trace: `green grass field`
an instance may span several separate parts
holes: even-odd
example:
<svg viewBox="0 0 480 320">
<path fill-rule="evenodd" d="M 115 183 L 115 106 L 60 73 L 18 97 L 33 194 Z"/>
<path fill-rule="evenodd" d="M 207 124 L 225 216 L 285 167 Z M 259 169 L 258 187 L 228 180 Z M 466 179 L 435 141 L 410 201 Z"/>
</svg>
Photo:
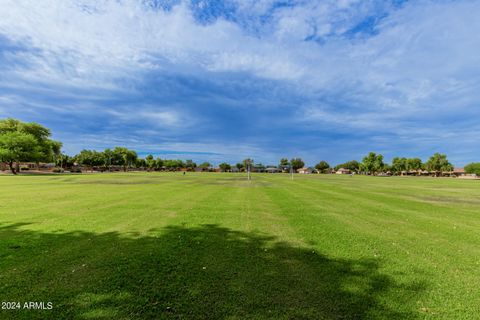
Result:
<svg viewBox="0 0 480 320">
<path fill-rule="evenodd" d="M 0 301 L 53 302 L 53 310 L 0 310 L 0 319 L 336 319 L 471 319 L 480 318 L 480 182 L 455 179 L 356 177 L 327 175 L 297 175 L 292 182 L 287 175 L 256 174 L 249 183 L 243 174 L 150 173 L 146 174 L 115 174 L 0 177 Z"/>
</svg>

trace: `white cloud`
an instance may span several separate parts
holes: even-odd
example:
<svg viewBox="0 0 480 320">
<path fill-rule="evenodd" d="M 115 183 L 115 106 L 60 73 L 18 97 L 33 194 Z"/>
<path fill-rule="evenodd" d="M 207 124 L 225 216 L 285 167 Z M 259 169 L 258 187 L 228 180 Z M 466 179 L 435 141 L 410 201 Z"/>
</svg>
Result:
<svg viewBox="0 0 480 320">
<path fill-rule="evenodd" d="M 72 84 L 86 85 L 90 84 L 99 85 L 121 77 L 128 77 L 142 69 L 167 67 L 172 64 L 197 66 L 211 70 L 232 71 L 250 71 L 258 75 L 276 78 L 291 77 L 288 73 L 281 70 L 277 73 L 280 66 L 295 64 L 288 57 L 275 51 L 271 46 L 251 37 L 245 36 L 239 26 L 221 19 L 210 25 L 197 24 L 185 4 L 176 6 L 170 12 L 148 10 L 140 4 L 132 1 L 119 2 L 109 1 L 95 3 L 91 10 L 83 10 L 82 2 L 60 1 L 12 1 L 4 0 L 0 17 L 0 32 L 11 40 L 31 47 L 35 51 L 17 52 L 10 59 L 16 59 L 25 63 L 26 67 L 12 70 L 15 75 L 29 81 L 49 80 L 53 82 L 67 81 Z"/>
<path fill-rule="evenodd" d="M 196 121 L 191 116 L 174 110 L 175 107 L 156 106 L 146 105 L 139 105 L 137 106 L 129 106 L 112 108 L 112 107 L 105 108 L 105 113 L 110 116 L 113 116 L 113 120 L 121 121 L 121 122 L 133 124 L 143 124 L 150 126 L 162 128 L 165 127 L 174 127 L 178 129 L 183 128 L 185 129 L 192 126 Z"/>
<path fill-rule="evenodd" d="M 66 82 L 72 85 L 115 86 L 117 79 L 133 77 L 144 70 L 171 68 L 198 68 L 215 72 L 240 71 L 271 79 L 293 80 L 312 86 L 314 90 L 327 89 L 332 86 L 358 83 L 367 90 L 374 89 L 378 92 L 385 83 L 393 83 L 396 89 L 416 100 L 419 94 L 426 95 L 426 91 L 418 92 L 418 84 L 412 84 L 412 79 L 422 83 L 435 82 L 439 77 L 464 75 L 465 69 L 477 65 L 480 58 L 473 53 L 480 47 L 475 33 L 480 27 L 476 14 L 480 8 L 479 3 L 467 2 L 446 5 L 425 2 L 406 5 L 404 9 L 393 11 L 378 27 L 379 35 L 362 41 L 343 38 L 341 34 L 369 15 L 378 13 L 378 4 L 369 1 L 363 2 L 352 1 L 302 2 L 298 5 L 275 9 L 271 14 L 271 21 L 261 26 L 267 33 L 260 32 L 260 37 L 250 34 L 237 24 L 220 18 L 211 24 L 203 25 L 196 22 L 187 4 L 175 5 L 171 11 L 151 10 L 136 1 L 61 1 L 3 0 L 0 24 L 0 33 L 12 40 L 37 49 L 33 51 L 16 52 L 7 59 L 25 62 L 26 67 L 19 66 L 11 71 L 14 75 L 27 81 L 39 81 Z M 258 16 L 272 10 L 272 1 L 254 2 L 240 2 L 239 15 L 245 24 L 254 23 Z M 338 36 L 327 40 L 324 46 L 302 41 L 315 33 L 317 37 L 331 33 Z"/>
</svg>

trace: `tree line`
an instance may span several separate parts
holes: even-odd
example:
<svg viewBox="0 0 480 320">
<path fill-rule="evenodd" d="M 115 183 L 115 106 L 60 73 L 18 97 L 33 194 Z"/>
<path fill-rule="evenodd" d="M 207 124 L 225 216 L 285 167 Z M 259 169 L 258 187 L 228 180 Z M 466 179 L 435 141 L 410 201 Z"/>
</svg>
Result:
<svg viewBox="0 0 480 320">
<path fill-rule="evenodd" d="M 78 154 L 72 157 L 67 155 L 63 155 L 58 159 L 56 164 L 62 168 L 69 168 L 78 165 L 93 168 L 98 168 L 109 171 L 114 167 L 121 167 L 125 171 L 132 168 L 151 170 L 151 171 L 164 169 L 174 171 L 182 168 L 191 169 L 197 168 L 197 164 L 191 160 L 169 159 L 154 158 L 153 154 L 143 158 L 139 157 L 135 151 L 122 147 L 116 147 L 113 150 L 108 148 L 103 151 L 89 150 L 83 150 Z M 207 168 L 211 167 L 211 163 L 205 162 L 198 166 L 201 168 Z"/>
<path fill-rule="evenodd" d="M 169 159 L 154 158 L 151 154 L 144 158 L 138 157 L 136 152 L 123 147 L 117 147 L 99 152 L 94 150 L 82 150 L 78 155 L 71 157 L 61 154 L 56 160 L 56 164 L 63 168 L 72 167 L 75 163 L 83 166 L 100 168 L 109 171 L 113 166 L 120 167 L 125 171 L 130 168 L 145 169 L 151 171 L 165 170 L 172 171 L 183 169 L 192 171 L 199 167 L 203 171 L 210 171 L 214 169 L 209 162 L 204 162 L 198 165 L 191 160 Z M 347 169 L 352 172 L 373 175 L 384 173 L 399 174 L 406 172 L 424 170 L 435 173 L 450 172 L 455 169 L 444 154 L 436 153 L 429 158 L 424 164 L 420 158 L 413 158 L 397 157 L 393 158 L 391 164 L 385 163 L 381 154 L 371 152 L 360 161 L 353 160 L 339 164 L 331 168 L 327 161 L 323 160 L 316 164 L 315 168 L 318 173 L 325 173 L 338 170 L 342 168 Z M 267 166 L 260 163 L 255 163 L 253 159 L 246 159 L 234 165 L 224 162 L 217 165 L 220 170 L 226 172 L 236 167 L 236 171 L 245 171 L 249 169 L 253 171 L 265 171 L 268 167 L 273 167 L 284 172 L 296 171 L 305 166 L 305 162 L 300 158 L 294 158 L 290 160 L 282 158 L 277 166 Z M 479 173 L 480 164 L 473 163 L 466 166 L 467 173 Z"/>
<path fill-rule="evenodd" d="M 424 170 L 435 173 L 448 172 L 453 171 L 454 167 L 448 160 L 446 154 L 436 153 L 432 156 L 424 164 L 420 158 L 393 157 L 391 164 L 385 163 L 383 155 L 371 152 L 363 158 L 361 162 L 353 160 L 335 166 L 334 171 L 342 168 L 350 170 L 351 172 L 362 173 L 372 175 L 383 173 L 400 174 L 406 172 Z M 317 170 L 326 171 L 330 166 L 324 161 L 322 161 L 316 165 Z"/>
<path fill-rule="evenodd" d="M 192 160 L 166 159 L 156 158 L 152 155 L 142 158 L 133 150 L 123 147 L 108 148 L 102 151 L 90 150 L 83 150 L 74 157 L 61 153 L 62 143 L 51 139 L 51 131 L 40 124 L 22 122 L 18 120 L 9 118 L 0 121 L 0 162 L 7 164 L 12 173 L 16 174 L 20 169 L 18 165 L 22 162 L 32 162 L 38 164 L 42 162 L 52 162 L 60 169 L 73 169 L 78 166 L 94 168 L 109 171 L 120 168 L 124 171 L 133 168 L 142 169 L 150 171 L 166 170 L 173 171 L 181 169 L 193 170 L 198 167 L 202 171 L 211 171 L 214 167 L 208 162 L 204 162 L 198 165 Z M 420 158 L 413 158 L 397 157 L 393 158 L 391 164 L 385 163 L 383 155 L 371 152 L 360 161 L 353 160 L 331 167 L 329 163 L 323 160 L 316 164 L 315 168 L 318 173 L 325 173 L 342 168 L 358 173 L 373 175 L 384 173 L 400 174 L 404 172 L 424 170 L 436 173 L 453 171 L 453 166 L 448 160 L 445 154 L 435 153 L 424 164 Z M 248 158 L 233 165 L 225 162 L 219 163 L 219 170 L 224 171 L 262 171 L 271 167 L 276 168 L 280 171 L 286 172 L 295 171 L 305 166 L 305 162 L 300 158 L 287 159 L 283 157 L 276 166 L 266 166 L 260 163 L 255 163 L 253 159 Z M 480 175 L 480 163 L 471 163 L 464 167 L 466 173 Z"/>
<path fill-rule="evenodd" d="M 445 154 L 436 153 L 429 158 L 424 164 L 420 158 L 413 158 L 397 157 L 393 158 L 391 164 L 385 163 L 383 155 L 374 152 L 370 152 L 360 162 L 353 160 L 331 167 L 329 163 L 323 160 L 317 163 L 314 167 L 318 173 L 324 173 L 336 171 L 342 168 L 357 173 L 361 173 L 369 175 L 373 175 L 383 173 L 400 174 L 404 172 L 423 170 L 440 173 L 443 172 L 450 172 L 455 168 L 448 160 Z M 295 170 L 304 165 L 302 160 L 298 158 L 294 159 L 290 162 L 285 158 L 281 158 L 279 167 L 292 166 Z M 466 173 L 476 173 L 480 174 L 480 164 L 472 163 L 465 167 Z"/>
</svg>

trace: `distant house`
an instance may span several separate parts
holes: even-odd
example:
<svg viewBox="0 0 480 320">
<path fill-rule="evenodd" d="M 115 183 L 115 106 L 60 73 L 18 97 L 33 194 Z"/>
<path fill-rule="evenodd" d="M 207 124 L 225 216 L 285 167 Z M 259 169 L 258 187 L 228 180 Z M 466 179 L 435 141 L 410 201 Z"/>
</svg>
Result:
<svg viewBox="0 0 480 320">
<path fill-rule="evenodd" d="M 452 171 L 451 175 L 452 177 L 456 177 L 466 179 L 480 179 L 478 178 L 480 177 L 475 174 L 467 174 L 463 168 L 456 168 Z"/>
<path fill-rule="evenodd" d="M 259 173 L 266 172 L 265 169 L 267 168 L 261 164 L 256 164 L 252 167 L 254 168 L 251 168 L 251 172 L 257 172 Z"/>
<path fill-rule="evenodd" d="M 425 170 L 417 169 L 419 170 L 412 170 L 414 169 L 406 171 L 401 171 L 401 175 L 404 176 L 414 176 L 429 175 L 429 172 Z"/>
<path fill-rule="evenodd" d="M 297 169 L 297 171 L 298 173 L 303 174 L 311 174 L 313 173 L 315 169 L 311 167 L 303 167 L 305 168 Z"/>
<path fill-rule="evenodd" d="M 442 171 L 440 174 L 440 176 L 445 177 L 452 177 L 454 176 L 453 171 Z"/>
<path fill-rule="evenodd" d="M 351 174 L 351 171 L 349 169 L 341 168 L 339 169 L 334 173 L 339 174 Z"/>
<path fill-rule="evenodd" d="M 282 170 L 276 167 L 267 167 L 265 170 L 266 173 L 278 173 L 282 172 Z"/>
<path fill-rule="evenodd" d="M 386 171 L 388 172 L 381 172 L 376 175 L 378 176 L 392 176 L 392 172 L 390 171 Z"/>
<path fill-rule="evenodd" d="M 325 170 L 325 173 L 328 174 L 335 174 L 336 172 L 334 168 L 329 168 Z"/>
<path fill-rule="evenodd" d="M 240 169 L 237 167 L 236 166 L 232 166 L 230 170 L 230 172 L 236 173 L 240 172 Z"/>
</svg>

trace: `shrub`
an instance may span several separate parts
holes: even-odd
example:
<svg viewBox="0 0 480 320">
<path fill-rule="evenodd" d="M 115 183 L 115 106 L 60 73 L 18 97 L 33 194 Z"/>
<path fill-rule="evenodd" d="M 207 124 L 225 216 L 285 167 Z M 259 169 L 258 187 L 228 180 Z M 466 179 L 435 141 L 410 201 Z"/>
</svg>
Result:
<svg viewBox="0 0 480 320">
<path fill-rule="evenodd" d="M 467 165 L 466 165 L 464 169 L 465 169 L 465 172 L 469 174 L 473 174 L 480 175 L 480 163 L 471 163 Z"/>
</svg>

